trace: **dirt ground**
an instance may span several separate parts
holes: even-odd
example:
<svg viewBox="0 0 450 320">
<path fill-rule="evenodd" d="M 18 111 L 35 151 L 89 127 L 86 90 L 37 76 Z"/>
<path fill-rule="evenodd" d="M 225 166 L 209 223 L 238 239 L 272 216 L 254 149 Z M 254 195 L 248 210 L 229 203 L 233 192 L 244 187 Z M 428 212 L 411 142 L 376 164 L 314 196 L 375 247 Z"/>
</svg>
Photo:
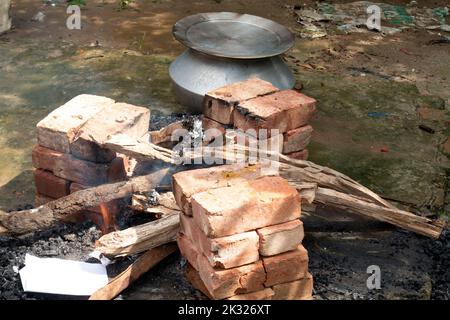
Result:
<svg viewBox="0 0 450 320">
<path fill-rule="evenodd" d="M 450 133 L 450 48 L 448 43 L 434 44 L 430 42 L 450 35 L 418 28 L 408 29 L 396 34 L 383 36 L 376 32 L 342 34 L 330 28 L 326 37 L 312 40 L 301 38 L 298 33 L 299 25 L 291 10 L 295 6 L 315 8 L 315 1 L 266 1 L 210 0 L 188 1 L 174 0 L 135 1 L 130 8 L 119 11 L 115 0 L 87 0 L 87 5 L 82 11 L 82 30 L 68 30 L 65 24 L 67 16 L 64 5 L 48 6 L 42 1 L 12 0 L 13 29 L 0 37 L 0 210 L 15 210 L 32 205 L 34 192 L 31 169 L 31 149 L 35 142 L 35 124 L 53 110 L 79 93 L 90 93 L 108 96 L 117 100 L 150 107 L 152 114 L 162 117 L 190 111 L 177 103 L 171 90 L 167 69 L 169 65 L 185 48 L 172 38 L 171 27 L 178 19 L 197 12 L 230 11 L 253 14 L 272 19 L 289 27 L 296 35 L 295 46 L 285 56 L 305 94 L 317 98 L 319 112 L 313 124 L 315 131 L 310 150 L 310 160 L 343 172 L 396 203 L 423 215 L 447 217 L 450 210 L 449 173 L 449 149 L 444 144 Z M 341 214 L 318 211 L 315 215 L 304 217 L 306 232 L 305 245 L 310 252 L 312 272 L 315 278 L 316 299 L 432 298 L 449 299 L 449 243 L 447 234 L 439 241 L 433 241 L 380 224 Z M 123 298 L 198 298 L 187 285 L 180 280 L 183 262 L 178 255 L 156 269 L 123 294 Z M 386 279 L 382 291 L 369 292 L 365 285 L 367 266 L 379 264 Z M 435 7 L 448 5 L 448 1 L 419 1 L 419 6 Z M 32 19 L 39 11 L 46 15 L 43 23 Z M 395 0 L 388 3 L 405 5 L 411 1 Z M 3 262 L 6 269 L 11 262 Z"/>
</svg>

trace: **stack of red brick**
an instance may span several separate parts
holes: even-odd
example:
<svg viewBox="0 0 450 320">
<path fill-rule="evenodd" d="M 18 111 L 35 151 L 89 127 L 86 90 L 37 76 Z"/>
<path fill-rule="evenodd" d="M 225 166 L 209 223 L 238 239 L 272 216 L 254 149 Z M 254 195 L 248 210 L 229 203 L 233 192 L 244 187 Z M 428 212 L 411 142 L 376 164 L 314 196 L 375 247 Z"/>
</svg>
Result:
<svg viewBox="0 0 450 320">
<path fill-rule="evenodd" d="M 278 300 L 297 299 L 312 299 L 312 277 L 308 270 L 308 253 L 301 244 L 304 235 L 302 222 L 299 220 L 301 212 L 300 194 L 289 183 L 260 164 L 243 167 L 238 164 L 181 172 L 173 176 L 173 189 L 176 200 L 183 212 L 180 217 L 181 229 L 178 239 L 178 244 L 181 252 L 188 262 L 187 278 L 194 286 L 212 299 L 253 300 L 274 299 Z"/>
<path fill-rule="evenodd" d="M 38 143 L 35 147 L 32 154 L 36 189 L 36 205 L 38 206 L 50 201 L 89 187 L 111 182 L 123 180 L 127 174 L 128 159 L 98 145 L 115 134 L 125 134 L 138 138 L 148 132 L 150 115 L 150 111 L 146 108 L 115 102 L 114 100 L 104 97 L 89 95 L 80 95 L 52 112 L 37 125 L 37 133 Z M 96 207 L 86 212 L 80 213 L 100 224 L 100 208 Z M 117 202 L 113 201 L 105 204 L 111 213 L 117 213 Z"/>
<path fill-rule="evenodd" d="M 210 92 L 205 96 L 203 110 L 203 129 L 217 129 L 219 134 L 207 135 L 206 139 L 207 143 L 217 137 L 220 133 L 224 134 L 226 129 L 232 128 L 245 133 L 249 139 L 262 139 L 260 129 L 266 129 L 268 134 L 263 140 L 272 139 L 270 129 L 279 129 L 278 139 L 280 152 L 296 159 L 306 159 L 308 155 L 307 145 L 309 144 L 313 130 L 309 123 L 315 112 L 315 100 L 294 90 L 280 90 L 268 82 L 255 78 L 249 80 L 229 85 Z"/>
</svg>

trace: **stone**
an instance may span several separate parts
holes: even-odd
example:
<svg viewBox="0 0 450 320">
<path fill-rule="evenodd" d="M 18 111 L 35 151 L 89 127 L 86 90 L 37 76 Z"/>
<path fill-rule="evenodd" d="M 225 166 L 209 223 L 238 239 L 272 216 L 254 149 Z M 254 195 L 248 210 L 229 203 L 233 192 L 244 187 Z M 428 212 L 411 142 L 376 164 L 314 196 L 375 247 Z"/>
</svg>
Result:
<svg viewBox="0 0 450 320">
<path fill-rule="evenodd" d="M 279 89 L 275 87 L 270 83 L 256 78 L 252 78 L 244 81 L 231 84 L 214 90 L 206 94 L 203 103 L 203 115 L 225 125 L 229 125 L 233 124 L 233 114 L 234 108 L 238 103 L 249 99 L 268 94 L 278 91 Z"/>
<path fill-rule="evenodd" d="M 285 154 L 296 152 L 304 149 L 307 147 L 311 140 L 313 129 L 311 125 L 307 125 L 302 127 L 291 130 L 285 133 L 283 137 L 283 147 L 282 152 Z"/>
<path fill-rule="evenodd" d="M 98 146 L 105 142 L 111 137 L 115 135 L 123 134 L 135 139 L 137 139 L 144 135 L 149 130 L 150 112 L 149 108 L 140 107 L 124 103 L 116 103 L 108 106 L 106 110 L 90 118 L 78 131 L 78 135 L 74 141 L 70 144 L 70 152 L 76 157 L 85 160 L 104 163 L 112 161 L 116 157 L 116 153 L 112 151 Z"/>
<path fill-rule="evenodd" d="M 275 293 L 274 292 L 271 288 L 267 288 L 265 289 L 260 291 L 244 294 L 236 295 L 226 299 L 224 300 L 271 300 Z"/>
<path fill-rule="evenodd" d="M 33 149 L 32 156 L 33 167 L 51 171 L 55 176 L 85 185 L 94 186 L 109 182 L 121 180 L 126 177 L 126 172 L 124 166 L 123 159 L 111 162 L 111 164 L 101 164 L 78 159 L 68 154 L 49 149 L 38 145 Z"/>
<path fill-rule="evenodd" d="M 307 160 L 309 155 L 309 153 L 308 149 L 305 149 L 300 151 L 287 154 L 284 154 L 287 156 L 294 159 L 299 160 Z"/>
<path fill-rule="evenodd" d="M 266 287 L 270 287 L 275 285 L 300 279 L 306 277 L 308 273 L 308 254 L 305 248 L 300 244 L 297 249 L 292 251 L 269 257 L 264 257 L 262 259 L 267 276 L 265 284 Z"/>
<path fill-rule="evenodd" d="M 242 266 L 230 269 L 213 269 L 204 255 L 199 255 L 198 259 L 199 275 L 209 293 L 213 299 L 223 299 L 241 294 L 264 290 L 264 282 L 266 277 L 263 265 L 261 261 L 256 262 L 252 264 Z"/>
<path fill-rule="evenodd" d="M 192 216 L 191 198 L 194 194 L 216 188 L 224 187 L 244 182 L 245 181 L 258 178 L 262 176 L 279 174 L 268 166 L 259 164 L 246 166 L 238 163 L 229 165 L 217 166 L 210 168 L 200 169 L 180 172 L 173 175 L 172 183 L 172 187 L 176 202 L 185 215 Z"/>
<path fill-rule="evenodd" d="M 46 196 L 55 199 L 63 197 L 70 193 L 69 186 L 70 188 L 70 181 L 60 178 L 54 175 L 50 172 L 39 169 L 34 169 L 33 171 L 35 182 L 36 191 L 38 194 Z"/>
<path fill-rule="evenodd" d="M 262 256 L 271 256 L 296 249 L 302 241 L 304 237 L 303 223 L 297 219 L 289 222 L 271 226 L 256 230 L 259 237 L 259 251 Z"/>
<path fill-rule="evenodd" d="M 247 232 L 225 237 L 213 239 L 207 238 L 205 235 L 196 224 L 193 218 L 185 215 L 181 215 L 180 220 L 180 229 L 183 234 L 187 236 L 192 243 L 194 243 L 198 251 L 205 255 L 212 267 L 219 268 L 223 268 L 227 269 L 255 262 L 260 259 L 258 250 L 259 244 L 259 238 L 255 231 Z M 194 266 L 194 263 L 190 263 Z"/>
<path fill-rule="evenodd" d="M 270 131 L 270 129 L 278 129 L 280 133 L 284 133 L 290 130 L 306 125 L 312 118 L 316 109 L 315 105 L 316 101 L 312 98 L 306 96 L 294 90 L 284 90 L 268 95 L 248 100 L 243 102 L 236 106 L 233 115 L 234 126 L 242 130 L 255 129 L 255 130 L 266 129 Z"/>
<path fill-rule="evenodd" d="M 4 32 L 9 30 L 11 28 L 11 24 L 10 11 L 11 1 L 9 0 L 2 0 L 0 3 L 0 34 Z"/>
<path fill-rule="evenodd" d="M 223 237 L 293 220 L 300 218 L 300 196 L 295 188 L 289 185 L 288 181 L 278 176 L 272 177 L 264 177 L 251 181 L 247 181 L 228 187 L 213 189 L 192 195 L 192 206 L 193 216 L 197 224 L 206 235 L 211 238 Z"/>
<path fill-rule="evenodd" d="M 313 280 L 312 274 L 308 273 L 306 277 L 302 279 L 294 281 L 276 285 L 272 287 L 274 294 L 272 300 L 312 300 Z"/>
<path fill-rule="evenodd" d="M 90 119 L 97 114 L 102 112 L 109 107 L 114 104 L 114 100 L 105 97 L 83 94 L 74 98 L 62 106 L 53 111 L 45 118 L 37 124 L 37 128 L 38 144 L 47 148 L 64 153 L 70 153 L 70 145 L 79 135 L 80 128 Z"/>
</svg>

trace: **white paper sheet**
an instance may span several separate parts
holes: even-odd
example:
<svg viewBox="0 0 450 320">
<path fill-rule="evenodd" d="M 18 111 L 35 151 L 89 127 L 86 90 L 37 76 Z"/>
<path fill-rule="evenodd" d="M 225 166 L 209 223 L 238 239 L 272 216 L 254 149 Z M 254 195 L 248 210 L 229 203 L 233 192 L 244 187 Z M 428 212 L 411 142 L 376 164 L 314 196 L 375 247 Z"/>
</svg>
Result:
<svg viewBox="0 0 450 320">
<path fill-rule="evenodd" d="M 27 254 L 25 258 L 25 267 L 19 271 L 22 284 L 24 291 L 68 295 L 89 296 L 99 289 L 105 286 L 108 282 L 106 267 L 101 264 L 96 264 L 53 258 L 40 258 Z"/>
</svg>

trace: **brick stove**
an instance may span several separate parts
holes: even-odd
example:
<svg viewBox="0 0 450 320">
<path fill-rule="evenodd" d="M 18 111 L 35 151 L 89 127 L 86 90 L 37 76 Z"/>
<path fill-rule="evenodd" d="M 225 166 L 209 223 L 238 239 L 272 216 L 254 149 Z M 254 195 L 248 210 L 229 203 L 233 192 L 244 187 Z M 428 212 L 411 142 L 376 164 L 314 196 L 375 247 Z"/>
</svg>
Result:
<svg viewBox="0 0 450 320">
<path fill-rule="evenodd" d="M 149 131 L 150 112 L 147 108 L 139 107 L 123 103 L 116 103 L 113 99 L 91 95 L 79 95 L 52 112 L 45 118 L 37 124 L 37 137 L 38 143 L 33 150 L 32 156 L 36 189 L 36 197 L 35 204 L 38 206 L 77 191 L 109 182 L 115 182 L 123 180 L 127 177 L 129 159 L 125 156 L 100 147 L 99 144 L 115 134 L 125 134 L 138 139 Z M 102 225 L 101 207 L 95 207 L 78 214 L 74 219 L 86 219 L 93 220 L 97 225 Z M 110 215 L 115 216 L 119 210 L 119 201 L 112 201 L 104 204 Z"/>
</svg>

